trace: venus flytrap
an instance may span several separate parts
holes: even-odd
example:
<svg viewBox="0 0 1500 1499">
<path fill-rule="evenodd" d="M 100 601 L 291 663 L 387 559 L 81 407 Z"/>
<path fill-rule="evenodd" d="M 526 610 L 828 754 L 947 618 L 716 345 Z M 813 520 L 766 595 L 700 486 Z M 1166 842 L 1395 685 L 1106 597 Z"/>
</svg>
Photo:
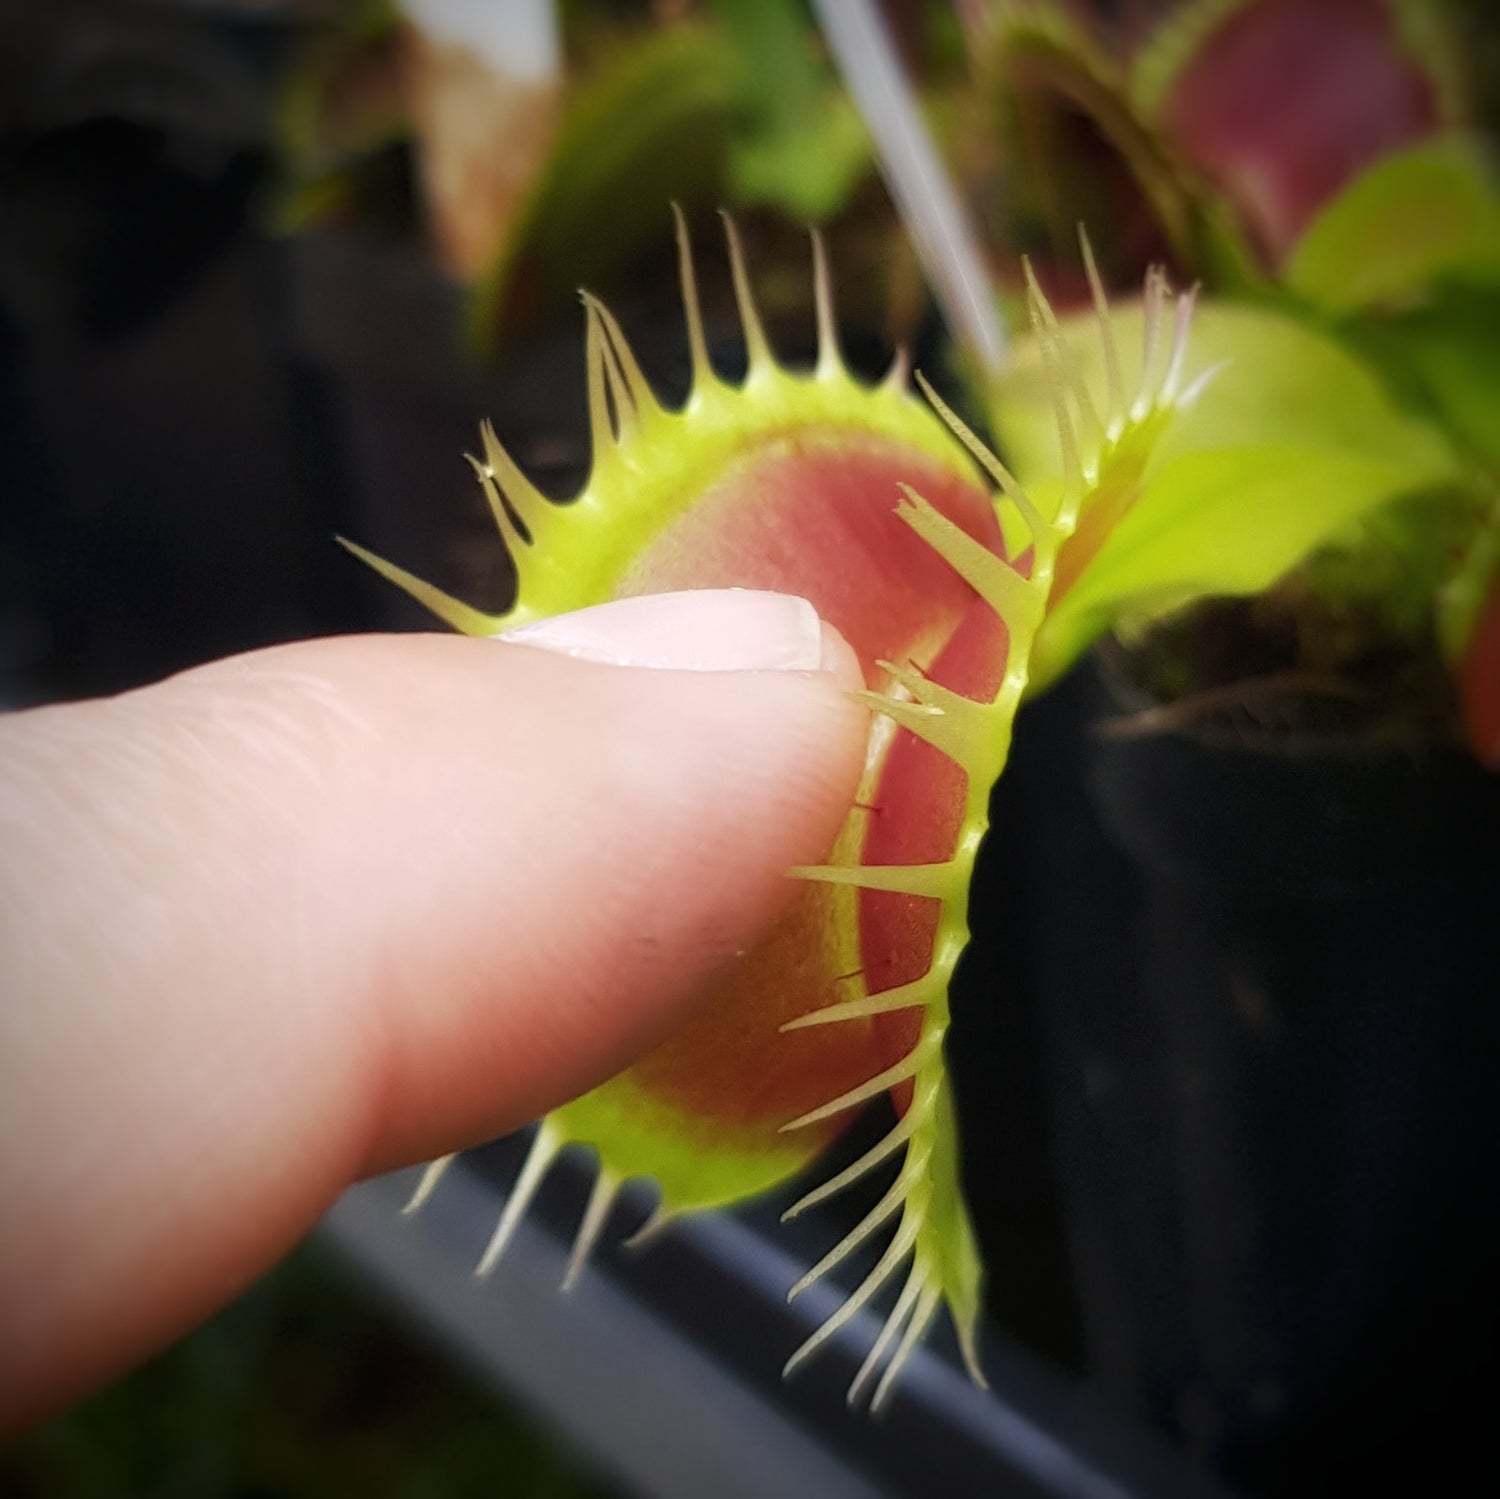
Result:
<svg viewBox="0 0 1500 1499">
<path fill-rule="evenodd" d="M 1044 492 L 1029 493 L 924 382 L 925 405 L 910 392 L 903 359 L 872 389 L 850 377 L 839 350 L 828 270 L 814 241 L 819 357 L 809 374 L 782 368 L 767 344 L 732 224 L 728 247 L 749 365 L 742 384 L 724 382 L 709 360 L 686 232 L 679 220 L 682 287 L 694 379 L 683 407 L 661 406 L 610 311 L 586 296 L 586 361 L 594 465 L 580 496 L 563 506 L 541 496 L 486 426 L 475 470 L 520 580 L 513 610 L 488 616 L 350 543 L 351 549 L 457 629 L 478 636 L 622 596 L 695 587 L 758 587 L 805 595 L 851 644 L 865 669 L 873 724 L 861 788 L 827 864 L 793 871 L 804 885 L 787 915 L 692 1020 L 640 1062 L 544 1119 L 478 1271 L 493 1269 L 557 1154 L 572 1144 L 592 1147 L 599 1165 L 566 1277 L 578 1276 L 625 1180 L 648 1177 L 660 1194 L 647 1234 L 681 1215 L 743 1201 L 799 1174 L 870 1100 L 889 1094 L 898 1119 L 883 1141 L 790 1209 L 801 1214 L 900 1153 L 902 1165 L 882 1199 L 791 1291 L 800 1293 L 887 1225 L 892 1235 L 870 1274 L 788 1363 L 796 1368 L 899 1275 L 905 1279 L 849 1395 L 882 1406 L 911 1353 L 945 1306 L 976 1380 L 982 1270 L 960 1185 L 960 1144 L 945 1060 L 951 975 L 968 940 L 968 888 L 993 786 L 1007 761 L 1015 713 L 1029 685 L 1031 654 L 1074 539 L 1118 512 L 1171 421 L 1182 384 L 1191 306 L 1153 278 L 1146 301 L 1150 335 L 1135 374 L 1090 397 L 1074 351 L 1034 280 L 1027 296 L 1059 461 Z M 1107 368 L 1121 365 L 1101 288 L 1094 331 Z M 431 1193 L 451 1157 L 429 1167 L 412 1205 Z"/>
</svg>

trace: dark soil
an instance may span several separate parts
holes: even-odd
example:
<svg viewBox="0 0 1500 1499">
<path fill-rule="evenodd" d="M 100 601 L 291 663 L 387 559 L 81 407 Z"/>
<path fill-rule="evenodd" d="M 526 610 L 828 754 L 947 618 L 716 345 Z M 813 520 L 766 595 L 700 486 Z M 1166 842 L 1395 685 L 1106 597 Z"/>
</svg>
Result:
<svg viewBox="0 0 1500 1499">
<path fill-rule="evenodd" d="M 1211 599 L 1174 615 L 1131 643 L 1105 646 L 1106 665 L 1128 697 L 1139 697 L 1139 709 L 1112 722 L 1105 732 L 1122 736 L 1174 729 L 1269 749 L 1308 739 L 1353 739 L 1373 749 L 1419 749 L 1458 740 L 1458 714 L 1449 676 L 1429 633 L 1414 637 L 1397 633 L 1374 609 L 1334 605 L 1291 584 L 1252 599 Z"/>
</svg>

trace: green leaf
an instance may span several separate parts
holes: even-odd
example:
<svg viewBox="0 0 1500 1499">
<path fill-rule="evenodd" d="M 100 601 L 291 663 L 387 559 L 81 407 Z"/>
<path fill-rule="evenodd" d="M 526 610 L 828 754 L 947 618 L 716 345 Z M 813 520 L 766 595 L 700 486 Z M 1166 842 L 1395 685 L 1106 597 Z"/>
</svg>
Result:
<svg viewBox="0 0 1500 1499">
<path fill-rule="evenodd" d="M 413 208 L 403 180 L 391 170 L 403 158 L 413 129 L 406 83 L 410 36 L 391 0 L 355 0 L 326 25 L 314 27 L 294 53 L 275 93 L 270 123 L 278 170 L 265 208 L 273 232 L 288 235 L 318 224 L 354 220 L 404 232 L 409 226 Z"/>
<path fill-rule="evenodd" d="M 712 0 L 710 10 L 740 55 L 753 83 L 746 103 L 756 125 L 770 122 L 782 130 L 815 112 L 826 94 L 831 75 L 815 49 L 815 38 L 805 7 L 796 0 Z"/>
<path fill-rule="evenodd" d="M 1454 483 L 1460 470 L 1452 449 L 1434 429 L 1400 410 L 1366 367 L 1331 339 L 1269 309 L 1223 304 L 1202 307 L 1196 320 L 1184 372 L 1184 389 L 1219 365 L 1199 392 L 1177 405 L 1143 472 L 1136 497 L 1075 584 L 1051 609 L 1033 656 L 1032 686 L 1039 689 L 1067 669 L 1088 645 L 1126 614 L 1158 612 L 1206 595 L 1256 593 L 1268 587 L 1326 540 L 1395 498 Z M 996 430 L 1018 476 L 1045 498 L 1058 470 L 1055 430 L 1045 383 L 1032 342 L 1022 341 L 1014 370 L 996 385 L 993 406 Z M 1070 319 L 1066 334 L 1090 389 L 1102 394 L 1104 380 L 1097 326 L 1091 316 Z M 1141 316 L 1134 306 L 1114 319 L 1126 367 L 1140 368 Z"/>
<path fill-rule="evenodd" d="M 1288 288 L 1334 312 L 1343 312 L 1412 298 L 1443 276 L 1460 271 L 1500 280 L 1500 200 L 1486 162 L 1473 143 L 1459 137 L 1430 142 L 1383 158 L 1358 176 L 1314 219 L 1294 249 L 1284 272 Z"/>
<path fill-rule="evenodd" d="M 712 11 L 741 58 L 745 80 L 744 123 L 734 142 L 730 163 L 730 195 L 737 205 L 768 205 L 797 220 L 826 221 L 839 211 L 874 167 L 867 133 L 855 107 L 837 84 L 819 48 L 804 5 L 795 0 L 714 0 Z"/>
<path fill-rule="evenodd" d="M 656 244 L 671 201 L 690 207 L 711 201 L 722 193 L 731 136 L 743 104 L 743 72 L 740 57 L 721 35 L 703 28 L 682 25 L 645 33 L 611 53 L 606 65 L 574 91 L 547 164 L 476 290 L 470 318 L 477 343 L 491 345 L 516 310 L 511 300 L 518 290 L 548 306 L 571 298 L 579 286 L 599 287 L 647 246 Z"/>
<path fill-rule="evenodd" d="M 1457 487 L 1402 498 L 1369 514 L 1348 534 L 1321 548 L 1304 569 L 1307 587 L 1322 600 L 1381 623 L 1390 639 L 1406 641 L 1414 647 L 1442 626 L 1445 599 L 1451 594 L 1455 575 L 1485 517 L 1485 498 L 1475 491 Z"/>
<path fill-rule="evenodd" d="M 1202 217 L 1175 162 L 1130 97 L 1126 72 L 1113 49 L 1067 0 L 1040 0 L 1036 3 L 992 6 L 972 45 L 975 92 L 982 127 L 994 137 L 1006 186 L 1005 213 L 1013 229 L 1041 249 L 1041 235 L 1054 246 L 1071 244 L 1078 223 L 1132 222 L 1134 237 L 1145 229 L 1152 244 L 1159 238 L 1176 263 L 1198 269 L 1211 260 Z M 1110 245 L 1099 246 L 1108 267 Z"/>
<path fill-rule="evenodd" d="M 1458 662 L 1468 647 L 1478 626 L 1485 603 L 1500 582 L 1500 499 L 1491 497 L 1488 512 L 1475 528 L 1465 551 L 1438 596 L 1435 621 L 1438 639 L 1445 658 L 1452 666 Z"/>
<path fill-rule="evenodd" d="M 839 213 L 874 168 L 868 135 L 855 107 L 846 96 L 831 94 L 792 129 L 756 132 L 735 144 L 730 161 L 730 193 L 735 204 L 769 206 L 796 220 L 824 223 Z"/>
<path fill-rule="evenodd" d="M 1420 306 L 1392 317 L 1352 319 L 1345 333 L 1378 363 L 1394 387 L 1433 416 L 1492 481 L 1500 476 L 1500 341 L 1500 282 L 1486 284 L 1449 280 Z"/>
<path fill-rule="evenodd" d="M 315 178 L 340 169 L 348 169 L 377 149 L 411 132 L 402 53 L 408 43 L 399 12 L 389 0 L 358 0 L 341 13 L 336 24 L 312 31 L 283 77 L 274 102 L 272 123 L 277 151 L 286 169 L 299 178 Z"/>
</svg>

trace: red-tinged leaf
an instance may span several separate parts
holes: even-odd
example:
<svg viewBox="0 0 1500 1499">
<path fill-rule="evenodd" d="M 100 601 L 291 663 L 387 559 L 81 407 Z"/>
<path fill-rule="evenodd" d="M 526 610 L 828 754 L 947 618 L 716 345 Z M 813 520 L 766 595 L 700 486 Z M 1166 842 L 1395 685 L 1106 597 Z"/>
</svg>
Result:
<svg viewBox="0 0 1500 1499">
<path fill-rule="evenodd" d="M 1421 20 L 1418 6 L 1395 0 L 1242 0 L 1233 4 L 1202 0 L 1180 7 L 1138 64 L 1139 93 L 1182 158 L 1223 193 L 1273 265 L 1279 265 L 1317 212 L 1348 182 L 1378 158 L 1425 138 L 1448 124 L 1456 105 L 1433 25 Z"/>
<path fill-rule="evenodd" d="M 1459 689 L 1465 728 L 1469 743 L 1476 757 L 1491 770 L 1500 771 L 1500 582 L 1491 591 L 1460 664 Z"/>
</svg>

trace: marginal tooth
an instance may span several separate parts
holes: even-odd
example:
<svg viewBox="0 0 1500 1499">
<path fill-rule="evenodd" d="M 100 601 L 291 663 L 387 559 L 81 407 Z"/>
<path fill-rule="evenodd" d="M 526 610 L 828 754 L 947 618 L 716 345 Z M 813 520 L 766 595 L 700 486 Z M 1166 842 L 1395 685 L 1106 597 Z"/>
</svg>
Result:
<svg viewBox="0 0 1500 1499">
<path fill-rule="evenodd" d="M 753 295 L 744 254 L 737 228 L 729 214 L 721 211 L 729 254 L 734 291 L 742 325 L 748 360 L 749 379 L 753 379 L 758 373 L 772 369 L 775 363 Z"/>
<path fill-rule="evenodd" d="M 672 207 L 678 250 L 681 293 L 687 325 L 692 377 L 692 392 L 699 392 L 715 381 L 715 375 L 708 355 L 701 306 L 698 295 L 692 249 L 685 218 L 679 206 L 674 203 Z"/>
<path fill-rule="evenodd" d="M 850 693 L 852 699 L 888 717 L 900 726 L 933 746 L 965 769 L 972 772 L 977 730 L 984 717 L 983 709 L 977 704 L 970 704 L 970 713 L 910 701 L 871 691 Z"/>
<path fill-rule="evenodd" d="M 821 1121 L 866 1102 L 895 1086 L 912 1078 L 935 1049 L 941 1045 L 942 1027 L 934 1027 L 922 1036 L 906 1057 L 866 1081 L 817 1108 L 780 1127 L 782 1133 L 790 1132 Z"/>
<path fill-rule="evenodd" d="M 634 413 L 623 397 L 623 382 L 614 363 L 602 322 L 591 307 L 587 317 L 586 350 L 588 407 L 592 453 L 596 464 L 631 435 L 634 425 Z"/>
<path fill-rule="evenodd" d="M 779 1029 L 784 1033 L 837 1022 L 867 1017 L 906 1009 L 926 1006 L 940 987 L 930 973 L 919 980 L 874 994 L 817 1009 L 783 1024 Z"/>
<path fill-rule="evenodd" d="M 1196 283 L 1177 299 L 1174 315 L 1174 326 L 1171 351 L 1167 372 L 1158 394 L 1159 403 L 1170 405 L 1176 398 L 1189 345 L 1192 319 L 1200 287 Z"/>
<path fill-rule="evenodd" d="M 915 376 L 916 382 L 925 397 L 948 427 L 986 471 L 1000 490 L 1016 507 L 1035 543 L 1049 528 L 1025 490 L 999 459 L 942 399 L 923 375 L 918 371 Z"/>
<path fill-rule="evenodd" d="M 1148 414 L 1153 404 L 1154 387 L 1153 378 L 1160 342 L 1167 286 L 1165 274 L 1159 266 L 1151 266 L 1147 272 L 1143 297 L 1143 338 L 1140 383 L 1131 414 L 1134 419 L 1139 420 Z"/>
<path fill-rule="evenodd" d="M 601 302 L 584 297 L 584 301 L 589 315 L 598 326 L 608 393 L 614 414 L 616 431 L 622 444 L 631 440 L 639 430 L 641 411 L 626 373 L 621 354 L 622 334 L 615 323 L 619 338 L 610 333 L 610 321 Z"/>
<path fill-rule="evenodd" d="M 1106 436 L 1105 428 L 1077 362 L 1064 345 L 1060 322 L 1036 279 L 1030 260 L 1023 263 L 1029 301 L 1044 330 L 1044 341 L 1050 341 L 1058 348 L 1060 373 L 1082 420 L 1089 443 L 1094 450 L 1102 447 Z"/>
<path fill-rule="evenodd" d="M 954 898 L 961 888 L 962 875 L 949 860 L 939 863 L 915 865 L 834 865 L 798 866 L 788 871 L 791 877 L 821 883 L 856 886 L 860 888 L 944 899 Z"/>
<path fill-rule="evenodd" d="M 513 561 L 518 562 L 535 542 L 528 525 L 523 533 L 517 524 L 517 516 L 512 514 L 490 468 L 484 462 L 467 453 L 466 458 L 473 469 L 502 540 Z"/>
<path fill-rule="evenodd" d="M 926 1267 L 918 1263 L 913 1265 L 901 1292 L 879 1335 L 851 1384 L 847 1396 L 847 1403 L 851 1409 L 857 1407 L 887 1350 L 910 1314 L 927 1279 Z"/>
<path fill-rule="evenodd" d="M 598 317 L 603 325 L 621 380 L 638 415 L 643 418 L 660 411 L 660 405 L 635 356 L 633 350 L 618 321 L 608 307 L 591 293 L 582 292 L 584 302 Z"/>
<path fill-rule="evenodd" d="M 1079 230 L 1080 248 L 1099 329 L 1104 361 L 1111 421 L 1123 417 L 1125 409 L 1125 394 L 1122 367 L 1109 304 L 1088 235 L 1080 223 Z"/>
<path fill-rule="evenodd" d="M 1028 307 L 1034 329 L 1045 333 L 1055 340 L 1061 339 L 1063 331 L 1062 324 L 1055 311 L 1048 296 L 1041 286 L 1031 262 L 1028 258 L 1023 261 L 1023 270 L 1028 292 Z"/>
<path fill-rule="evenodd" d="M 1073 532 L 1083 492 L 1082 470 L 1074 429 L 1066 408 L 1060 364 L 1067 354 L 1056 340 L 1044 339 L 1041 344 L 1043 364 L 1053 408 L 1061 461 L 1064 499 L 1045 546 L 1037 545 L 1037 557 L 1039 564 L 1045 556 L 1048 570 L 1061 540 Z"/>
<path fill-rule="evenodd" d="M 1025 633 L 1037 627 L 1045 607 L 1045 595 L 1033 580 L 1023 577 L 1015 568 L 977 541 L 908 486 L 899 485 L 906 502 L 898 506 L 898 514 L 943 557 L 1016 633 Z M 1045 549 L 1037 547 L 1039 558 Z"/>
<path fill-rule="evenodd" d="M 976 702 L 936 682 L 912 665 L 904 665 L 881 659 L 876 664 L 890 676 L 893 681 L 909 692 L 914 700 L 925 705 L 942 709 L 946 712 L 961 713 L 967 708 L 976 708 L 987 712 L 989 705 Z"/>
<path fill-rule="evenodd" d="M 980 1365 L 977 1340 L 978 1325 L 976 1316 L 962 1318 L 954 1316 L 954 1326 L 963 1362 L 974 1384 L 985 1391 L 989 1388 L 988 1381 Z"/>
<path fill-rule="evenodd" d="M 1107 428 L 1098 411 L 1076 360 L 1070 355 L 1062 361 L 1062 370 L 1064 378 L 1067 382 L 1083 426 L 1085 438 L 1092 454 L 1100 455 L 1108 438 Z"/>
<path fill-rule="evenodd" d="M 339 544 L 382 576 L 399 587 L 437 617 L 461 633 L 473 636 L 490 636 L 514 621 L 500 616 L 492 616 L 475 609 L 423 580 L 391 563 L 346 538 L 336 537 Z"/>
<path fill-rule="evenodd" d="M 910 726 L 914 721 L 927 722 L 939 722 L 946 716 L 943 708 L 933 704 L 916 702 L 871 689 L 863 689 L 849 692 L 850 699 L 905 726 Z M 913 732 L 922 732 L 914 727 Z"/>
<path fill-rule="evenodd" d="M 1190 407 L 1221 372 L 1233 362 L 1229 357 L 1215 363 L 1200 373 L 1175 401 L 1175 405 L 1180 408 Z"/>
<path fill-rule="evenodd" d="M 906 1205 L 913 1181 L 924 1169 L 931 1150 L 909 1154 L 898 1178 L 869 1212 L 792 1287 L 787 1296 L 789 1302 L 794 1300 L 840 1263 L 884 1223 Z M 921 1213 L 909 1213 L 902 1226 L 919 1226 Z M 800 1349 L 794 1357 L 799 1361 L 803 1355 Z"/>
<path fill-rule="evenodd" d="M 839 343 L 834 291 L 825 245 L 821 235 L 815 228 L 810 231 L 814 266 L 814 290 L 818 348 L 816 374 L 818 378 L 833 379 L 844 374 L 844 363 Z"/>
<path fill-rule="evenodd" d="M 420 1180 L 410 1198 L 401 1211 L 403 1215 L 412 1215 L 419 1211 L 430 1198 L 438 1183 L 449 1167 L 457 1157 L 456 1153 L 450 1153 L 427 1164 Z"/>
<path fill-rule="evenodd" d="M 633 1251 L 647 1247 L 663 1234 L 679 1216 L 663 1202 L 658 1202 L 646 1219 L 622 1244 L 625 1249 Z"/>
<path fill-rule="evenodd" d="M 795 1352 L 784 1367 L 783 1376 L 789 1376 L 848 1323 L 894 1274 L 903 1259 L 912 1252 L 920 1226 L 916 1221 L 904 1219 L 895 1236 L 867 1277 L 847 1299 Z"/>
<path fill-rule="evenodd" d="M 537 542 L 539 530 L 556 514 L 557 507 L 534 485 L 499 441 L 491 422 L 482 421 L 480 430 L 484 453 L 484 465 L 488 475 L 530 534 L 533 543 Z"/>
<path fill-rule="evenodd" d="M 560 1289 L 565 1294 L 575 1286 L 597 1242 L 621 1187 L 621 1178 L 601 1165 L 584 1212 Z"/>
<path fill-rule="evenodd" d="M 1049 302 L 1041 288 L 1029 256 L 1024 255 L 1020 258 L 1026 295 L 1028 318 L 1034 332 L 1040 335 L 1058 328 L 1058 321 Z"/>
<path fill-rule="evenodd" d="M 607 385 L 615 416 L 617 440 L 622 445 L 627 445 L 635 439 L 639 430 L 639 416 L 628 390 L 618 358 L 618 352 L 607 336 L 604 340 L 605 359 L 604 364 Z"/>
<path fill-rule="evenodd" d="M 877 1414 L 883 1409 L 899 1375 L 934 1319 L 941 1300 L 941 1292 L 938 1287 L 927 1285 L 919 1296 L 912 1318 L 871 1400 L 870 1411 Z"/>
<path fill-rule="evenodd" d="M 1081 467 L 1073 425 L 1067 409 L 1064 365 L 1069 356 L 1058 330 L 1057 319 L 1037 280 L 1029 258 L 1023 258 L 1022 264 L 1028 295 L 1028 306 L 1033 327 L 1037 337 L 1059 437 L 1065 495 L 1074 514 L 1082 488 Z M 1070 515 L 1066 523 L 1059 517 L 1058 526 L 1069 532 L 1072 528 Z M 1039 537 L 1038 553 L 1039 559 L 1043 550 Z"/>
<path fill-rule="evenodd" d="M 890 1131 L 877 1144 L 858 1159 L 817 1188 L 807 1193 L 784 1212 L 780 1221 L 791 1221 L 813 1207 L 820 1204 L 856 1182 L 895 1152 L 911 1136 L 923 1117 L 916 1110 L 909 1108 L 906 1113 Z"/>
<path fill-rule="evenodd" d="M 490 1274 L 508 1246 L 522 1218 L 556 1157 L 565 1143 L 563 1136 L 545 1120 L 538 1125 L 527 1157 L 492 1237 L 475 1269 L 476 1278 Z"/>
<path fill-rule="evenodd" d="M 614 440 L 613 426 L 610 415 L 605 381 L 602 328 L 597 318 L 591 312 L 586 321 L 586 365 L 588 416 L 592 448 L 596 460 Z"/>
<path fill-rule="evenodd" d="M 880 391 L 891 393 L 906 393 L 911 373 L 911 365 L 909 351 L 904 346 L 896 349 L 889 367 L 880 384 Z"/>
</svg>

